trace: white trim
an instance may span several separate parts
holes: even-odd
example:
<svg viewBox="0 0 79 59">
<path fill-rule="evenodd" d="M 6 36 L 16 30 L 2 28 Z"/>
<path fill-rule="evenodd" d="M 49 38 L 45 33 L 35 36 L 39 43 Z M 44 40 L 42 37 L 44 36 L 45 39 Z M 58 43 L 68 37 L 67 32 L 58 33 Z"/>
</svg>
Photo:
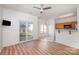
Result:
<svg viewBox="0 0 79 59">
<path fill-rule="evenodd" d="M 31 40 L 19 41 L 19 43 L 29 42 L 30 41 L 36 40 L 38 39 L 33 39 Z"/>
</svg>

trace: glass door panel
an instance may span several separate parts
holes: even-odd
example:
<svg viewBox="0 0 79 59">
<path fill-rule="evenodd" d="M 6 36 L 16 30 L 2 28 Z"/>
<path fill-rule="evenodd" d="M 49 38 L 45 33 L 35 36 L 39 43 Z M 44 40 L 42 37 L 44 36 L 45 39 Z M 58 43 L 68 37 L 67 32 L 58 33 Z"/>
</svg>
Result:
<svg viewBox="0 0 79 59">
<path fill-rule="evenodd" d="M 33 38 L 33 24 L 31 23 L 28 24 L 28 30 L 29 28 L 28 32 L 29 32 L 28 36 L 28 40 L 34 39 Z"/>
<path fill-rule="evenodd" d="M 33 23 L 27 23 L 26 26 L 26 36 L 27 40 L 32 40 L 33 38 Z"/>
<path fill-rule="evenodd" d="M 26 24 L 22 22 L 20 22 L 20 41 L 25 41 L 26 39 Z"/>
<path fill-rule="evenodd" d="M 33 23 L 25 22 L 20 22 L 20 41 L 24 41 L 22 42 L 27 41 L 34 39 L 33 38 Z"/>
</svg>

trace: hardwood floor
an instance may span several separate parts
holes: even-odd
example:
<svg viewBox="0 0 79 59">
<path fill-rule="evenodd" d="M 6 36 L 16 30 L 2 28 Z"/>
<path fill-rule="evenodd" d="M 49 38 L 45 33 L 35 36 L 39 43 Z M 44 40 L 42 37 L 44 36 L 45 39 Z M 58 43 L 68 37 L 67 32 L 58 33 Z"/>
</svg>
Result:
<svg viewBox="0 0 79 59">
<path fill-rule="evenodd" d="M 32 41 L 18 44 L 11 46 L 10 46 L 3 48 L 2 53 L 1 51 L 1 55 L 78 55 L 79 53 L 79 49 L 72 48 L 61 44 L 56 42 L 51 42 L 45 41 L 35 40 L 37 41 Z"/>
</svg>

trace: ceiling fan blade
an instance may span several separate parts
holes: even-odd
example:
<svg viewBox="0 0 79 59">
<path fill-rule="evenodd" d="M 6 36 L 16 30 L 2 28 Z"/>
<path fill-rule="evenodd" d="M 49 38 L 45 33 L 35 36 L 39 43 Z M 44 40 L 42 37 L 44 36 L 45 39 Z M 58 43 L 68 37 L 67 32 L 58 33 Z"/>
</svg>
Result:
<svg viewBox="0 0 79 59">
<path fill-rule="evenodd" d="M 41 8 L 36 7 L 32 7 L 40 10 Z"/>
<path fill-rule="evenodd" d="M 44 10 L 51 9 L 53 7 L 46 7 L 44 8 L 42 9 Z"/>
<path fill-rule="evenodd" d="M 43 4 L 39 5 L 42 7 L 40 8 L 43 8 Z"/>
</svg>

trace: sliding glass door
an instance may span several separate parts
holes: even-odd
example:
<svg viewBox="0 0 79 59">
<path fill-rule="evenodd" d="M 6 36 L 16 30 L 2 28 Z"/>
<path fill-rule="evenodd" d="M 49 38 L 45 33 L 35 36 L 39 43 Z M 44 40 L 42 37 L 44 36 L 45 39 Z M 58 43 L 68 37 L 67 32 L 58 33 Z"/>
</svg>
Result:
<svg viewBox="0 0 79 59">
<path fill-rule="evenodd" d="M 32 40 L 33 38 L 33 23 L 31 22 L 20 22 L 20 40 L 21 42 L 28 41 Z"/>
<path fill-rule="evenodd" d="M 29 22 L 26 24 L 26 37 L 28 41 L 33 39 L 33 23 Z"/>
<path fill-rule="evenodd" d="M 26 39 L 26 23 L 24 22 L 20 22 L 20 32 L 19 30 L 20 34 L 20 41 L 25 41 Z"/>
</svg>

